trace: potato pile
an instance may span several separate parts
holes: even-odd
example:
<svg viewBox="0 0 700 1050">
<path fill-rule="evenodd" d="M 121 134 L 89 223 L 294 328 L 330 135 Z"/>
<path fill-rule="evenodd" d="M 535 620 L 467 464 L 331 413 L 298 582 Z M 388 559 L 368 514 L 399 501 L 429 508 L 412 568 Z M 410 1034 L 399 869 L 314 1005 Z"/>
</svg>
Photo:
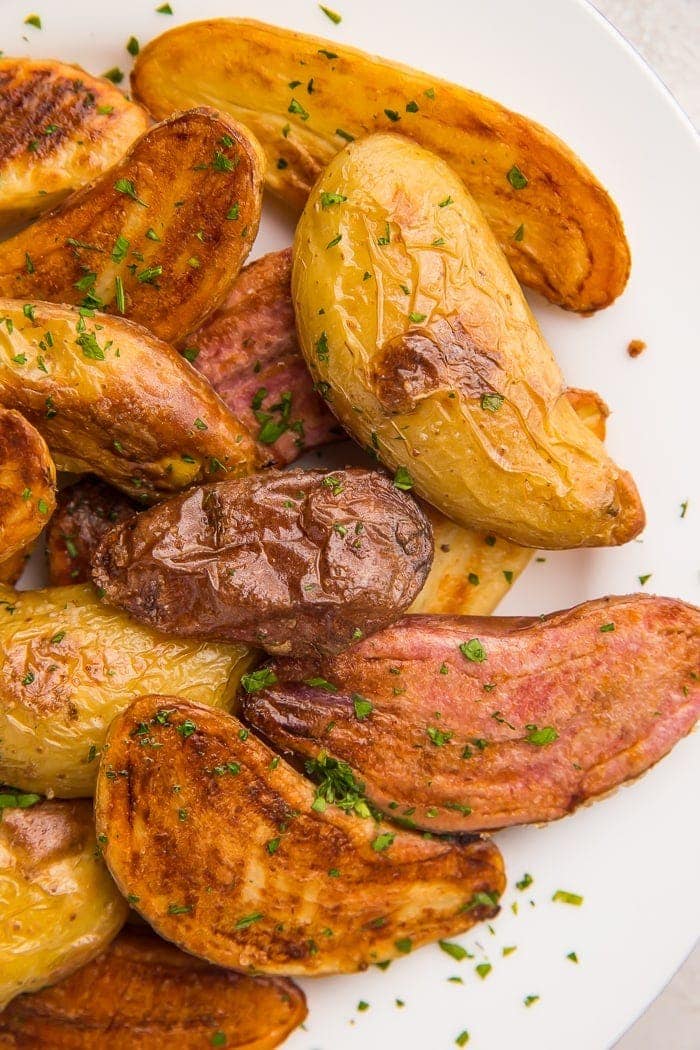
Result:
<svg viewBox="0 0 700 1050">
<path fill-rule="evenodd" d="M 507 876 L 492 830 L 557 818 L 650 767 L 693 727 L 699 713 L 700 612 L 678 600 L 637 595 L 604 599 L 530 621 L 489 616 L 537 549 L 622 545 L 643 530 L 644 512 L 634 481 L 603 448 L 607 407 L 594 392 L 569 389 L 523 297 L 519 281 L 568 309 L 588 312 L 611 303 L 627 282 L 629 252 L 617 208 L 589 170 L 551 133 L 480 95 L 344 47 L 246 20 L 224 19 L 181 26 L 150 43 L 135 61 L 132 102 L 107 83 L 58 61 L 0 58 L 0 222 L 8 235 L 0 248 L 0 768 L 0 1047 L 277 1047 L 306 1017 L 306 999 L 291 977 L 355 972 L 497 916 Z M 293 246 L 244 267 L 257 233 L 264 184 L 301 210 Z M 289 468 L 301 454 L 342 438 L 355 440 L 354 465 L 339 470 Z M 45 527 L 49 586 L 39 591 L 14 590 L 25 561 Z M 57 131 L 28 150 L 49 117 Z"/>
</svg>

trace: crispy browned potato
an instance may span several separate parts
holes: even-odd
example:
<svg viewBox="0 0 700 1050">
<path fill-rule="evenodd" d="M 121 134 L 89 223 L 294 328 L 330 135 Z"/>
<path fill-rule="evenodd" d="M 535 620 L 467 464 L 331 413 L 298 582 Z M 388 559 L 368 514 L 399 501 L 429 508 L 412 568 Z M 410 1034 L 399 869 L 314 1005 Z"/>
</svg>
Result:
<svg viewBox="0 0 700 1050">
<path fill-rule="evenodd" d="M 324 751 L 347 763 L 365 784 L 368 798 L 385 813 L 434 832 L 470 832 L 555 819 L 647 770 L 691 730 L 700 715 L 700 610 L 677 600 L 634 595 L 589 602 L 567 611 L 536 618 L 409 616 L 341 655 L 310 667 L 280 660 L 257 677 L 272 683 L 264 692 L 244 693 L 242 711 L 249 722 L 278 748 L 313 761 Z M 326 682 L 322 691 L 313 680 Z"/>
<path fill-rule="evenodd" d="M 114 488 L 96 478 L 88 476 L 62 489 L 58 496 L 56 509 L 47 528 L 46 548 L 49 582 L 50 586 L 60 586 L 83 582 L 90 579 L 90 564 L 93 553 L 102 536 L 114 526 L 130 517 L 137 510 L 137 504 Z"/>
<path fill-rule="evenodd" d="M 107 837 L 104 856 L 123 893 L 135 896 L 135 907 L 159 933 L 188 951 L 220 965 L 279 974 L 316 974 L 350 972 L 399 955 L 432 940 L 462 932 L 479 920 L 495 915 L 505 882 L 502 859 L 494 843 L 438 841 L 375 824 L 352 776 L 347 780 L 319 764 L 322 779 L 316 789 L 229 715 L 167 696 L 150 696 L 136 701 L 112 724 L 98 782 L 96 813 L 98 832 Z"/>
<path fill-rule="evenodd" d="M 59 470 L 95 473 L 142 502 L 151 502 L 206 478 L 246 473 L 257 464 L 254 442 L 205 381 L 177 352 L 142 328 L 120 318 L 99 314 L 86 318 L 75 308 L 47 303 L 23 304 L 20 300 L 0 300 L 0 404 L 20 411 L 43 434 Z"/>
<path fill-rule="evenodd" d="M 65 977 L 97 955 L 114 937 L 124 922 L 128 909 L 99 856 L 91 803 L 87 801 L 45 801 L 32 805 L 32 797 L 19 796 L 20 808 L 2 808 L 0 828 L 0 1012 L 14 996 L 35 990 Z"/>
<path fill-rule="evenodd" d="M 93 557 L 93 579 L 107 602 L 123 609 L 140 622 L 171 634 L 210 640 L 248 642 L 269 651 L 298 654 L 337 651 L 397 618 L 415 598 L 430 568 L 433 544 L 429 526 L 418 506 L 382 473 L 357 468 L 332 472 L 312 470 L 275 471 L 197 488 L 128 519 L 104 535 Z"/>
<path fill-rule="evenodd" d="M 130 101 L 108 80 L 91 76 L 79 67 L 51 59 L 3 58 L 0 62 L 0 183 L 0 230 L 15 226 L 58 204 L 67 194 L 91 181 L 119 160 L 133 142 L 148 126 L 148 118 L 142 109 Z"/>
<path fill-rule="evenodd" d="M 182 25 L 151 41 L 139 54 L 131 79 L 134 93 L 158 119 L 201 102 L 217 105 L 249 125 L 267 152 L 267 187 L 300 209 L 320 173 L 348 140 L 379 130 L 400 131 L 443 158 L 464 181 L 490 225 L 519 280 L 567 309 L 588 312 L 608 305 L 623 291 L 629 274 L 630 253 L 617 207 L 592 173 L 564 143 L 540 125 L 479 94 L 393 62 L 380 59 L 344 45 L 246 19 L 218 19 Z"/>
<path fill-rule="evenodd" d="M 314 378 L 336 416 L 364 447 L 374 447 L 387 468 L 409 472 L 416 492 L 460 525 L 491 531 L 520 545 L 555 549 L 615 545 L 629 541 L 644 528 L 644 511 L 632 477 L 616 465 L 570 404 L 560 370 L 497 243 L 465 186 L 442 160 L 397 134 L 377 133 L 347 146 L 329 165 L 314 188 L 295 232 L 292 287 L 300 346 Z"/>
<path fill-rule="evenodd" d="M 45 441 L 34 427 L 19 412 L 0 408 L 0 578 L 6 577 L 9 582 L 24 563 L 28 550 L 48 521 L 56 506 L 55 494 L 56 470 Z"/>
<path fill-rule="evenodd" d="M 220 304 L 245 259 L 256 236 L 260 214 L 264 160 L 257 142 L 241 125 L 211 109 L 203 108 L 180 114 L 147 131 L 115 167 L 26 230 L 0 244 L 0 296 L 74 304 L 121 315 L 146 326 L 155 336 L 178 345 Z"/>
<path fill-rule="evenodd" d="M 290 979 L 270 976 L 253 977 L 215 967 L 178 950 L 143 927 L 126 927 L 101 955 L 59 983 L 28 996 L 20 996 L 0 1016 L 0 1050 L 28 1050 L 29 1046 L 46 1050 L 95 1050 L 199 1050 L 203 1047 L 222 1046 L 232 1050 L 269 1050 L 280 1045 L 307 1015 L 305 995 Z"/>
</svg>

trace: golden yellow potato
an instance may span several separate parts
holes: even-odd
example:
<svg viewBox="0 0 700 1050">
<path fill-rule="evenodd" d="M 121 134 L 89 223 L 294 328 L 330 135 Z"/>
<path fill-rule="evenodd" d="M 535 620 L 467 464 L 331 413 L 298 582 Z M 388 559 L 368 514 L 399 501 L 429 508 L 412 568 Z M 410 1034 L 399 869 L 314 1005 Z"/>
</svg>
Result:
<svg viewBox="0 0 700 1050">
<path fill-rule="evenodd" d="M 27 808 L 3 808 L 0 826 L 0 1011 L 17 994 L 33 991 L 57 981 L 78 969 L 103 950 L 123 925 L 128 911 L 128 904 L 119 893 L 104 865 L 96 838 L 92 806 L 87 800 L 72 801 L 44 801 Z"/>
<path fill-rule="evenodd" d="M 175 639 L 138 625 L 121 612 L 102 605 L 90 584 L 17 592 L 0 586 L 0 781 L 25 790 L 65 797 L 91 796 L 94 789 L 100 752 L 110 721 L 136 697 L 167 686 L 169 692 L 218 707 L 227 707 L 232 703 L 239 680 L 251 661 L 252 653 L 242 646 L 192 642 Z"/>
<path fill-rule="evenodd" d="M 153 502 L 198 481 L 251 472 L 257 462 L 257 448 L 245 428 L 236 420 L 203 377 L 171 347 L 131 322 L 103 314 L 83 318 L 75 307 L 0 299 L 0 405 L 19 410 L 43 435 L 59 469 L 78 473 L 93 472 L 142 502 Z"/>
<path fill-rule="evenodd" d="M 79 67 L 50 59 L 0 58 L 0 186 L 0 231 L 19 224 L 58 204 L 67 194 L 91 181 L 118 161 L 131 144 L 148 126 L 148 117 L 142 109 L 129 100 L 108 80 L 91 76 Z"/>
<path fill-rule="evenodd" d="M 257 143 L 242 126 L 208 108 L 185 112 L 148 130 L 114 168 L 16 236 L 0 243 L 0 297 L 68 303 L 122 315 L 145 326 L 158 338 L 180 345 L 222 301 L 253 244 L 260 216 L 264 159 Z"/>
<path fill-rule="evenodd" d="M 403 472 L 399 478 L 458 524 L 491 531 L 519 545 L 558 548 L 620 544 L 634 537 L 644 525 L 643 511 L 633 480 L 610 460 L 602 445 L 579 418 L 565 395 L 563 378 L 499 246 L 476 205 L 455 173 L 440 159 L 398 135 L 380 133 L 351 144 L 332 161 L 313 190 L 295 233 L 292 288 L 301 348 L 319 388 L 342 423 L 364 447 L 374 448 L 387 467 Z"/>
<path fill-rule="evenodd" d="M 4 575 L 11 577 L 16 566 L 23 565 L 25 553 L 47 523 L 56 506 L 55 493 L 56 471 L 45 441 L 34 427 L 19 412 L 0 408 L 0 578 Z"/>
<path fill-rule="evenodd" d="M 297 208 L 302 207 L 319 174 L 348 140 L 379 130 L 397 130 L 441 156 L 465 183 L 491 227 L 519 280 L 565 308 L 586 312 L 606 306 L 623 291 L 629 274 L 630 254 L 618 208 L 592 173 L 563 142 L 543 127 L 481 95 L 438 78 L 340 44 L 246 19 L 217 19 L 181 25 L 150 42 L 139 54 L 132 75 L 133 94 L 158 118 L 200 103 L 215 105 L 239 119 L 253 131 L 267 154 L 267 187 Z"/>
</svg>

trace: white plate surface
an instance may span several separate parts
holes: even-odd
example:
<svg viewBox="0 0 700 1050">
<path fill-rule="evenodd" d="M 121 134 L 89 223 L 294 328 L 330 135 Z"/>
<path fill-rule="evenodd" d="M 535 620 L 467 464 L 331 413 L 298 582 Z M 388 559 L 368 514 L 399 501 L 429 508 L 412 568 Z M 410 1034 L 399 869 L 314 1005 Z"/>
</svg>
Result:
<svg viewBox="0 0 700 1050">
<path fill-rule="evenodd" d="M 123 45 L 132 33 L 143 42 L 176 24 L 207 16 L 246 15 L 322 35 L 411 64 L 483 92 L 547 125 L 569 143 L 601 178 L 620 206 L 633 252 L 632 280 L 618 304 L 588 320 L 569 315 L 533 297 L 533 305 L 571 385 L 598 389 L 613 408 L 608 443 L 614 455 L 635 474 L 647 509 L 649 523 L 641 539 L 617 550 L 547 553 L 545 562 L 533 563 L 500 608 L 503 613 L 541 613 L 605 594 L 638 590 L 638 575 L 653 573 L 646 590 L 700 601 L 700 471 L 700 340 L 697 330 L 700 152 L 690 125 L 656 77 L 598 14 L 578 0 L 439 0 L 332 0 L 344 17 L 335 27 L 310 0 L 171 0 L 175 16 L 156 14 L 157 0 L 31 0 L 1 0 L 0 46 L 5 53 L 55 57 L 80 63 L 97 75 L 116 64 L 127 70 L 132 62 Z M 476 958 L 458 963 L 431 945 L 381 972 L 303 982 L 311 1005 L 308 1023 L 287 1044 L 291 1050 L 353 1050 L 382 1047 L 448 1049 L 465 1029 L 475 1050 L 596 1050 L 610 1046 L 660 990 L 691 949 L 700 928 L 698 801 L 700 797 L 700 737 L 696 732 L 639 782 L 551 827 L 513 830 L 497 835 L 511 880 L 492 930 L 483 925 L 461 940 Z M 254 256 L 289 243 L 292 229 L 283 210 L 268 202 Z M 558 887 L 584 895 L 580 909 L 550 901 Z M 635 337 L 649 344 L 641 358 L 630 360 L 625 347 Z M 494 968 L 484 981 L 475 974 L 475 963 L 489 960 Z M 22 23 L 34 10 L 43 17 L 41 32 Z M 525 894 L 514 885 L 526 870 L 535 877 Z M 527 1009 L 522 1000 L 530 994 L 541 998 Z M 502 947 L 514 945 L 518 950 L 503 958 Z M 572 949 L 579 955 L 578 966 L 566 958 Z"/>
</svg>

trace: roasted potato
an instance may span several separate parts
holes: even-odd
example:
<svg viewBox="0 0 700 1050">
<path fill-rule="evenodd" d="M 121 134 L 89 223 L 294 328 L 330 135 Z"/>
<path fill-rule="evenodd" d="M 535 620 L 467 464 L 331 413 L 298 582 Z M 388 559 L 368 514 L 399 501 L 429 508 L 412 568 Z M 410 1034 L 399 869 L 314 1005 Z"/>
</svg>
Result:
<svg viewBox="0 0 700 1050">
<path fill-rule="evenodd" d="M 474 92 L 340 44 L 245 19 L 218 19 L 179 26 L 150 42 L 139 54 L 132 76 L 133 92 L 157 118 L 202 102 L 216 105 L 242 120 L 258 137 L 267 155 L 267 186 L 300 209 L 321 172 L 347 141 L 377 130 L 399 130 L 444 159 L 465 183 L 491 227 L 518 279 L 567 309 L 587 312 L 606 306 L 623 291 L 629 274 L 630 253 L 617 207 L 595 177 L 566 145 L 539 125 Z"/>
<path fill-rule="evenodd" d="M 635 595 L 589 602 L 567 611 L 530 619 L 410 616 L 362 642 L 351 651 L 313 666 L 278 659 L 260 678 L 272 682 L 264 691 L 242 694 L 242 715 L 282 752 L 313 760 L 326 750 L 349 765 L 365 784 L 368 799 L 387 815 L 434 832 L 470 832 L 555 819 L 647 770 L 690 731 L 700 715 L 700 610 L 672 599 Z"/>
<path fill-rule="evenodd" d="M 47 528 L 46 551 L 50 586 L 63 586 L 90 580 L 90 565 L 93 553 L 102 536 L 114 526 L 132 515 L 137 509 L 135 502 L 97 478 L 87 476 L 60 490 L 55 511 Z"/>
<path fill-rule="evenodd" d="M 205 381 L 172 348 L 130 322 L 99 313 L 87 319 L 75 308 L 44 303 L 28 304 L 0 298 L 0 405 L 20 411 L 43 435 L 59 469 L 80 473 L 92 471 L 142 502 L 150 502 L 209 477 L 246 473 L 257 463 L 254 442 Z"/>
<path fill-rule="evenodd" d="M 488 530 L 520 545 L 559 548 L 620 544 L 634 537 L 644 525 L 643 510 L 632 478 L 613 463 L 566 398 L 562 376 L 495 239 L 462 183 L 444 162 L 401 136 L 379 133 L 349 145 L 330 164 L 315 186 L 296 230 L 292 284 L 301 349 L 332 410 L 362 445 L 375 448 L 387 467 L 408 470 L 416 492 L 460 525 Z"/>
<path fill-rule="evenodd" d="M 90 796 L 94 789 L 99 754 L 109 722 L 136 696 L 167 686 L 173 692 L 217 706 L 230 705 L 241 675 L 251 663 L 251 655 L 243 647 L 189 642 L 166 637 L 137 624 L 119 612 L 102 605 L 89 584 L 18 592 L 0 586 L 0 780 L 23 789 L 65 797 Z"/>
<path fill-rule="evenodd" d="M 128 907 L 105 868 L 97 848 L 92 808 L 88 801 L 44 801 L 29 808 L 3 808 L 0 827 L 0 1011 L 15 996 L 58 981 L 83 965 L 100 952 L 118 932 L 126 917 Z"/>
<path fill-rule="evenodd" d="M 257 233 L 261 207 L 263 159 L 258 144 L 240 125 L 208 108 L 185 112 L 147 131 L 115 167 L 26 230 L 0 244 L 0 296 L 72 304 L 122 315 L 145 326 L 157 337 L 179 345 L 222 301 L 248 253 Z"/>
<path fill-rule="evenodd" d="M 104 535 L 93 556 L 93 579 L 107 602 L 119 606 L 140 622 L 175 635 L 213 640 L 247 642 L 271 651 L 298 654 L 337 651 L 397 618 L 415 598 L 429 570 L 432 557 L 432 539 L 428 522 L 413 500 L 378 472 L 356 469 L 338 471 L 278 471 L 200 487 L 126 520 Z"/>
<path fill-rule="evenodd" d="M 322 780 L 316 789 L 230 715 L 165 695 L 139 698 L 111 726 L 98 780 L 95 811 L 98 833 L 106 836 L 105 858 L 122 891 L 135 897 L 135 907 L 158 932 L 192 953 L 229 967 L 289 975 L 350 972 L 401 954 L 434 939 L 460 933 L 481 919 L 495 915 L 505 881 L 501 856 L 493 842 L 431 841 L 407 831 L 388 831 L 372 819 L 357 782 L 317 763 Z"/>
<path fill-rule="evenodd" d="M 279 977 L 253 977 L 214 967 L 190 956 L 156 937 L 146 928 L 125 928 L 102 954 L 58 984 L 34 994 L 17 998 L 0 1016 L 0 1050 L 27 1050 L 31 1047 L 53 1050 L 168 1050 L 199 1050 L 203 1047 L 224 1046 L 230 1050 L 273 1050 L 303 1021 L 307 1013 L 304 994 L 291 980 Z"/>
<path fill-rule="evenodd" d="M 54 465 L 45 442 L 36 429 L 18 412 L 0 408 L 0 576 L 10 579 L 23 564 L 27 551 L 48 521 L 56 505 L 55 496 L 56 474 Z"/>
<path fill-rule="evenodd" d="M 91 76 L 79 67 L 49 59 L 3 58 L 0 62 L 0 183 L 0 231 L 13 227 L 57 205 L 67 194 L 91 181 L 118 161 L 133 142 L 148 126 L 147 116 L 139 106 L 130 101 L 108 80 Z"/>
</svg>

